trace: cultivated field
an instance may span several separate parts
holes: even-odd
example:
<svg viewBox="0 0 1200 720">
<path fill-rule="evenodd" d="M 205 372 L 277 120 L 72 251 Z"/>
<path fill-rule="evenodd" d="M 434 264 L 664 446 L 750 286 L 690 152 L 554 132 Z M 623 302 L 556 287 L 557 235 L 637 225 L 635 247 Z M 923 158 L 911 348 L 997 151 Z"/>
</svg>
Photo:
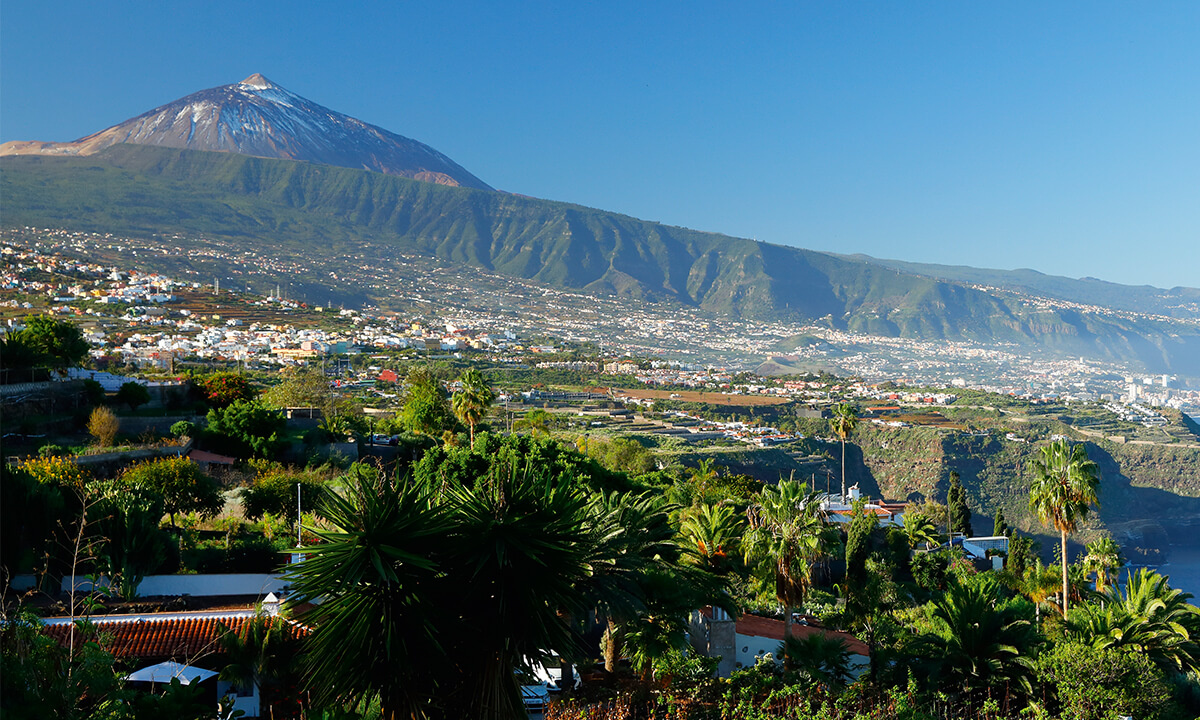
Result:
<svg viewBox="0 0 1200 720">
<path fill-rule="evenodd" d="M 747 395 L 738 395 L 710 392 L 675 390 L 627 389 L 613 389 L 614 395 L 617 399 L 625 397 L 658 400 L 675 400 L 680 402 L 703 403 L 713 405 L 736 406 L 743 407 L 780 405 L 789 402 L 787 398 Z"/>
</svg>

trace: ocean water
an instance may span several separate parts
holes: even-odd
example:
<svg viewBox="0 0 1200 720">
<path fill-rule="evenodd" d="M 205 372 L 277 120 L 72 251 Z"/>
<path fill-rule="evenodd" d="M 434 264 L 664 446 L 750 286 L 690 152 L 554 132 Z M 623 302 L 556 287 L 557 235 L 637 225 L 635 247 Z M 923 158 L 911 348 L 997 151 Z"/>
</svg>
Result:
<svg viewBox="0 0 1200 720">
<path fill-rule="evenodd" d="M 1172 587 L 1191 593 L 1194 597 L 1189 601 L 1194 605 L 1200 605 L 1200 544 L 1176 544 L 1172 543 L 1169 548 L 1166 562 L 1160 565 L 1150 567 L 1169 577 L 1169 583 Z"/>
</svg>

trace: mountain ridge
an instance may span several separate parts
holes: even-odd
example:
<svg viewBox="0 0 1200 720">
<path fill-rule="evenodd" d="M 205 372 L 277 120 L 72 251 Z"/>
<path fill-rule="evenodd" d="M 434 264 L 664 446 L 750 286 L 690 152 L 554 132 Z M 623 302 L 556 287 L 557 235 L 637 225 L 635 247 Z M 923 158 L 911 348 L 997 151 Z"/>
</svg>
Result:
<svg viewBox="0 0 1200 720">
<path fill-rule="evenodd" d="M 1174 317 L 1194 319 L 1200 318 L 1200 288 L 1185 286 L 1165 288 L 1149 285 L 1128 285 L 1091 277 L 1075 278 L 1051 274 L 1028 268 L 1006 270 L 958 265 L 947 265 L 878 258 L 864 254 L 845 254 L 832 253 L 840 257 L 882 265 L 906 272 L 960 282 L 988 285 L 1011 290 L 1023 290 L 1078 303 L 1092 303 L 1125 310 L 1143 312 L 1155 312 Z"/>
<path fill-rule="evenodd" d="M 33 156 L 3 158 L 4 226 L 62 227 L 131 234 L 175 233 L 220 236 L 263 247 L 288 247 L 299 253 L 324 252 L 347 240 L 364 241 L 405 252 L 416 252 L 558 287 L 639 298 L 670 300 L 708 311 L 761 321 L 792 320 L 882 336 L 1015 343 L 1061 354 L 1142 362 L 1150 371 L 1200 375 L 1200 329 L 1066 308 L 1040 307 L 1019 298 L 990 294 L 974 287 L 830 254 L 659 224 L 568 203 L 419 182 L 372 172 L 237 155 L 119 144 L 88 158 Z"/>
</svg>

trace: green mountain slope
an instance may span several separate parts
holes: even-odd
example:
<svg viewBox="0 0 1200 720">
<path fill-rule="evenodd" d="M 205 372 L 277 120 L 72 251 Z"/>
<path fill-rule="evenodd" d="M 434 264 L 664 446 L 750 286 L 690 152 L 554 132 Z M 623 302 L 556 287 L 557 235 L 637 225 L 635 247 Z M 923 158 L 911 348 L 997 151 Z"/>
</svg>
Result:
<svg viewBox="0 0 1200 720">
<path fill-rule="evenodd" d="M 228 154 L 120 144 L 90 158 L 6 157 L 0 160 L 0 191 L 4 200 L 3 225 L 53 227 L 137 236 L 159 234 L 222 237 L 250 246 L 279 248 L 303 255 L 326 253 L 352 242 L 430 255 L 563 288 L 669 301 L 749 319 L 819 322 L 837 328 L 890 336 L 1013 342 L 1076 355 L 1143 362 L 1150 371 L 1200 375 L 1200 330 L 1140 318 L 1034 307 L 1015 297 L 998 296 L 960 284 L 860 260 L 659 224 L 585 207 L 494 192 L 440 186 L 372 172 Z"/>
<path fill-rule="evenodd" d="M 865 261 L 908 273 L 946 280 L 991 286 L 1056 298 L 1078 303 L 1099 305 L 1114 309 L 1161 314 L 1173 317 L 1200 319 L 1200 288 L 1180 287 L 1166 290 L 1150 286 L 1128 286 L 1092 278 L 1076 279 L 1045 274 L 1031 269 L 1001 270 L 911 262 L 889 259 L 880 259 L 860 254 L 843 256 L 847 259 Z"/>
</svg>

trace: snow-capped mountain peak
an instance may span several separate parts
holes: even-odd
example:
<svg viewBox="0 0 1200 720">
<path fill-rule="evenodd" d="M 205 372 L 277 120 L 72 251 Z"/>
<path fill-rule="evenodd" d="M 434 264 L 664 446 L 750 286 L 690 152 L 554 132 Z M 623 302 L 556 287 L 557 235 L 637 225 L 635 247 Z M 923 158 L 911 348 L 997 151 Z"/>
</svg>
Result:
<svg viewBox="0 0 1200 720">
<path fill-rule="evenodd" d="M 121 142 L 306 161 L 319 164 L 365 169 L 442 184 L 487 189 L 491 188 L 442 153 L 426 145 L 324 107 L 298 96 L 256 72 L 239 83 L 203 90 L 157 108 L 112 127 L 70 143 L 11 142 L 0 147 L 0 154 L 89 155 Z"/>
<path fill-rule="evenodd" d="M 254 73 L 238 84 L 252 88 L 263 89 L 277 87 L 263 75 L 259 73 Z"/>
</svg>

